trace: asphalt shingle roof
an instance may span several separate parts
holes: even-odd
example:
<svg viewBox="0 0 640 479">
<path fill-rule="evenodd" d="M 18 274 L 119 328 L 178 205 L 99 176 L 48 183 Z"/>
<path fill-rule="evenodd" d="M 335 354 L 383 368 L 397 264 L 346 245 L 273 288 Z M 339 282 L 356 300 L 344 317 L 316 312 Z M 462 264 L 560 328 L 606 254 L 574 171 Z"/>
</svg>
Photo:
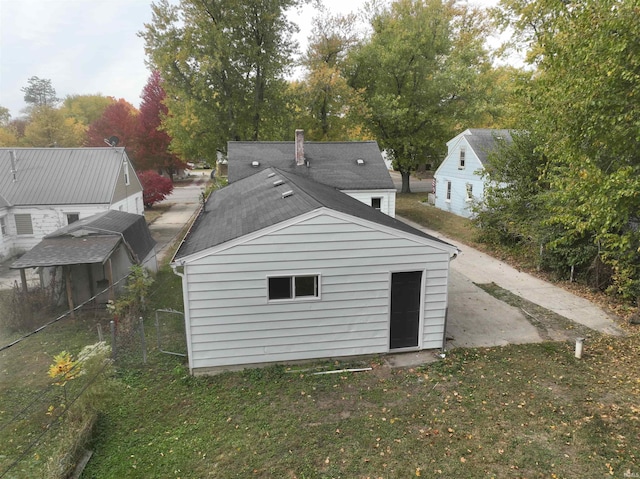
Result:
<svg viewBox="0 0 640 479">
<path fill-rule="evenodd" d="M 22 205 L 104 204 L 109 204 L 112 199 L 121 166 L 126 154 L 123 147 L 102 147 L 98 148 L 0 148 L 0 194 L 9 205 L 17 206 Z M 11 152 L 15 151 L 15 176 L 12 171 Z"/>
<path fill-rule="evenodd" d="M 107 260 L 118 244 L 124 239 L 130 250 L 139 262 L 145 259 L 155 245 L 143 216 L 114 210 L 109 210 L 78 221 L 64 227 L 45 237 L 42 241 L 12 264 L 11 268 L 16 269 L 33 267 L 93 263 L 101 263 Z"/>
<path fill-rule="evenodd" d="M 309 165 L 297 166 L 295 159 L 295 142 L 290 142 L 228 142 L 228 177 L 230 183 L 243 179 L 267 168 L 273 167 L 294 173 L 299 176 L 342 190 L 395 189 L 394 185 L 376 141 L 350 142 L 304 142 L 304 155 Z M 252 166 L 253 162 L 258 162 L 259 166 Z M 360 165 L 358 159 L 363 160 Z"/>
<path fill-rule="evenodd" d="M 174 257 L 174 261 L 312 211 L 324 207 L 435 241 L 452 248 L 451 245 L 384 214 L 336 189 L 292 173 L 273 168 L 268 168 L 253 175 L 239 180 L 213 193 L 208 199 L 191 229 Z M 291 192 L 290 196 L 282 197 L 284 192 Z"/>
<path fill-rule="evenodd" d="M 486 166 L 487 161 L 489 154 L 497 148 L 499 141 L 503 140 L 508 143 L 512 142 L 511 134 L 509 130 L 499 129 L 469 129 L 469 134 L 465 135 L 465 137 L 469 144 L 476 154 L 481 163 Z"/>
</svg>

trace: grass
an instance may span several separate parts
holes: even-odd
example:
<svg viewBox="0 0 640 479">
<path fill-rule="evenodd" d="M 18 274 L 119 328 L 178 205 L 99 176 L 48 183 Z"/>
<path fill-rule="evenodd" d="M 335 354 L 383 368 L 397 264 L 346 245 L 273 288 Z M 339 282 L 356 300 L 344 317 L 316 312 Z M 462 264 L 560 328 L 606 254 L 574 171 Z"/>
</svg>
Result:
<svg viewBox="0 0 640 479">
<path fill-rule="evenodd" d="M 391 370 L 374 362 L 371 372 L 318 376 L 305 373 L 289 373 L 283 366 L 210 377 L 192 378 L 178 359 L 157 357 L 152 367 L 121 371 L 118 398 L 100 419 L 93 455 L 83 478 L 211 477 L 310 478 L 416 477 L 560 477 L 571 478 L 622 477 L 626 471 L 640 472 L 640 462 L 637 453 L 639 376 L 637 338 L 599 338 L 588 344 L 583 361 L 574 360 L 571 344 L 557 342 L 486 349 L 453 350 L 444 361 L 413 370 Z"/>
<path fill-rule="evenodd" d="M 476 230 L 474 228 L 470 220 L 444 211 L 429 205 L 425 195 L 414 193 L 408 194 L 398 194 L 396 198 L 396 214 L 431 229 L 438 231 L 447 236 L 465 244 L 473 246 L 478 246 Z"/>
</svg>

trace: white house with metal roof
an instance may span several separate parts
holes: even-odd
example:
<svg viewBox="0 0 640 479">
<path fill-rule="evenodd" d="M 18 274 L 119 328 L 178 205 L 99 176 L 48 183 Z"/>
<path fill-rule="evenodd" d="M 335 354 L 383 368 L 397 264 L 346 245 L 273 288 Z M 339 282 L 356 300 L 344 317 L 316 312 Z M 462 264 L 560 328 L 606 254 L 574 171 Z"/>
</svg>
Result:
<svg viewBox="0 0 640 479">
<path fill-rule="evenodd" d="M 320 183 L 335 188 L 360 201 L 390 216 L 395 217 L 395 207 L 396 189 L 377 143 L 373 141 L 333 142 L 321 142 L 305 141 L 303 131 L 296 129 L 296 137 L 294 142 L 236 141 L 228 142 L 228 178 L 230 183 L 243 179 L 267 168 L 274 167 Z"/>
<path fill-rule="evenodd" d="M 9 257 L 32 248 L 45 236 L 72 222 L 110 209 L 142 215 L 144 211 L 142 196 L 142 187 L 123 147 L 103 147 L 99 148 L 0 148 L 0 239 L 0 258 Z"/>
<path fill-rule="evenodd" d="M 483 198 L 486 179 L 483 175 L 486 168 L 489 155 L 497 148 L 500 141 L 511 143 L 512 139 L 509 130 L 485 129 L 467 129 L 447 142 L 448 154 L 434 174 L 434 181 L 435 207 L 465 217 L 472 217 L 471 205 Z"/>
<path fill-rule="evenodd" d="M 458 252 L 457 248 L 378 211 L 340 191 L 288 171 L 268 168 L 242 179 L 238 179 L 209 197 L 172 261 L 173 270 L 182 277 L 186 332 L 190 371 L 197 374 L 264 364 L 437 348 L 444 346 L 448 295 L 449 262 Z"/>
</svg>

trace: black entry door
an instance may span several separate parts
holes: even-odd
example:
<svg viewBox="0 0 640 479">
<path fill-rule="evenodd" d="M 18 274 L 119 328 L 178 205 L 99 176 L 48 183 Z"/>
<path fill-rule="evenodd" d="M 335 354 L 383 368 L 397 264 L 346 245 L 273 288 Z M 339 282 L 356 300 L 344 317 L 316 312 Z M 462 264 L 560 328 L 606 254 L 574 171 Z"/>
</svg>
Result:
<svg viewBox="0 0 640 479">
<path fill-rule="evenodd" d="M 408 272 L 392 273 L 391 286 L 391 308 L 390 331 L 390 349 L 418 347 L 418 338 L 420 315 L 420 304 L 422 272 L 419 271 Z"/>
</svg>

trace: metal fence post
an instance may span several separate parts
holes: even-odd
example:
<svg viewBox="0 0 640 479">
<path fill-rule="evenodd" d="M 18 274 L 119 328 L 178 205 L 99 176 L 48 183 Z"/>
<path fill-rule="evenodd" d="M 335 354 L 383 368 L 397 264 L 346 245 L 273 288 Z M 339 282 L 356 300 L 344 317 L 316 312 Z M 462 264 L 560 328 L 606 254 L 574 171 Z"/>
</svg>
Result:
<svg viewBox="0 0 640 479">
<path fill-rule="evenodd" d="M 110 323 L 111 334 L 112 342 L 112 359 L 115 359 L 117 354 L 116 353 L 117 349 L 116 342 L 116 335 L 115 324 L 114 320 L 111 320 Z"/>
<path fill-rule="evenodd" d="M 143 363 L 146 364 L 147 360 L 146 341 L 144 327 L 144 322 L 143 317 L 139 318 L 140 322 L 141 340 L 142 347 Z"/>
</svg>

